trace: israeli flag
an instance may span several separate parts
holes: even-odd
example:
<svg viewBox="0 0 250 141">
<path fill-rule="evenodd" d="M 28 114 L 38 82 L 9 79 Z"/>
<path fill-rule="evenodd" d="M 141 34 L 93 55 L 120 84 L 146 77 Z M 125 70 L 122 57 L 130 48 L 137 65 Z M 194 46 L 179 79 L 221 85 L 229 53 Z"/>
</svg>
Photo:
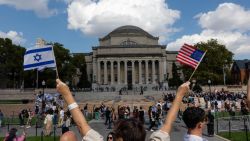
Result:
<svg viewBox="0 0 250 141">
<path fill-rule="evenodd" d="M 24 57 L 24 65 L 23 63 L 24 70 L 29 70 L 36 69 L 41 70 L 43 68 L 52 68 L 56 67 L 55 57 L 54 56 L 53 48 L 50 44 L 49 46 L 39 47 L 30 48 L 26 50 Z"/>
</svg>

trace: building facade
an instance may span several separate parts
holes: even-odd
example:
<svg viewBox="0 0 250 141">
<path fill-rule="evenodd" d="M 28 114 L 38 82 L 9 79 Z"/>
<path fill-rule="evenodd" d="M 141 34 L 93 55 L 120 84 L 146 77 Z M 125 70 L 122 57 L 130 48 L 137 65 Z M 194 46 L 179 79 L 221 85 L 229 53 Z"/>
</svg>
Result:
<svg viewBox="0 0 250 141">
<path fill-rule="evenodd" d="M 231 72 L 234 83 L 234 84 L 243 85 L 241 84 L 246 84 L 250 75 L 250 60 L 244 59 L 246 60 L 234 60 L 234 62 L 232 66 Z"/>
<path fill-rule="evenodd" d="M 128 90 L 144 88 L 151 89 L 168 89 L 167 79 L 171 78 L 172 67 L 172 63 L 176 62 L 176 58 L 177 52 L 173 51 L 166 51 L 166 45 L 160 45 L 158 41 L 159 38 L 153 36 L 147 32 L 140 28 L 135 26 L 123 26 L 114 30 L 102 38 L 99 39 L 99 46 L 92 47 L 92 52 L 85 54 L 85 58 L 87 66 L 87 70 L 89 81 L 91 81 L 93 90 L 97 91 L 101 89 L 107 91 L 119 91 L 121 88 L 130 89 Z"/>
</svg>

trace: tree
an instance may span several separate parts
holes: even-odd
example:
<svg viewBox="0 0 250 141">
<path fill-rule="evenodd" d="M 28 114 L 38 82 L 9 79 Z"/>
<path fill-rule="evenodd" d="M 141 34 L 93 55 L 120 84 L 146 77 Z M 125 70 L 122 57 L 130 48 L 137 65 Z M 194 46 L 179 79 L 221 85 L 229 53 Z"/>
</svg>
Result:
<svg viewBox="0 0 250 141">
<path fill-rule="evenodd" d="M 80 74 L 79 84 L 78 82 L 77 87 L 83 88 L 87 88 L 91 87 L 91 83 L 88 80 L 87 70 L 85 69 L 87 69 L 85 60 L 85 56 L 82 54 L 74 54 L 72 59 L 72 63 L 75 67 L 79 69 L 81 73 Z"/>
<path fill-rule="evenodd" d="M 10 39 L 6 38 L 0 38 L 0 87 L 4 88 L 8 87 L 11 88 L 20 87 L 21 81 L 23 77 L 23 57 L 25 52 L 25 48 L 20 46 L 14 45 Z"/>
<path fill-rule="evenodd" d="M 71 63 L 72 57 L 69 50 L 65 48 L 64 47 L 62 44 L 55 42 L 57 43 L 52 43 L 51 41 L 50 45 L 53 45 L 54 52 L 57 66 L 57 70 L 59 75 L 59 78 L 65 82 L 69 82 L 70 85 L 72 81 L 72 76 L 75 75 L 76 71 L 76 70 L 75 66 Z M 47 69 L 40 73 L 39 74 L 39 85 L 41 85 L 41 83 L 44 79 L 46 82 L 46 86 L 49 87 L 55 87 L 55 82 L 56 74 L 54 70 L 51 69 Z"/>
<path fill-rule="evenodd" d="M 25 48 L 20 46 L 14 45 L 10 39 L 6 38 L 0 38 L 0 88 L 4 88 L 9 87 L 7 88 L 20 87 L 23 81 L 24 83 L 24 87 L 27 88 L 36 87 L 36 77 L 37 71 L 35 70 L 23 71 L 23 59 L 25 52 Z M 60 79 L 71 84 L 72 79 L 76 74 L 76 69 L 79 68 L 81 72 L 80 80 L 79 85 L 81 87 L 89 87 L 90 85 L 87 78 L 87 74 L 86 67 L 85 58 L 83 54 L 72 57 L 69 50 L 64 48 L 63 44 L 50 42 L 49 45 L 53 45 L 57 66 L 58 71 Z M 48 68 L 38 72 L 39 80 L 38 84 L 41 89 L 41 84 L 44 79 L 46 82 L 46 87 L 55 88 L 56 71 L 50 68 Z"/>
<path fill-rule="evenodd" d="M 226 49 L 225 45 L 219 44 L 217 40 L 211 39 L 206 42 L 202 42 L 198 43 L 195 45 L 194 46 L 204 51 L 207 50 L 207 52 L 204 58 L 193 77 L 193 78 L 197 78 L 196 79 L 199 84 L 207 84 L 208 79 L 212 80 L 212 83 L 215 84 L 223 84 L 223 67 L 226 68 L 225 72 L 227 72 L 229 67 L 233 61 L 232 59 L 233 57 L 233 53 Z M 193 71 L 190 67 L 184 66 L 182 68 L 184 75 L 184 76 L 187 81 Z"/>
<path fill-rule="evenodd" d="M 173 62 L 172 65 L 172 77 L 173 78 L 169 79 L 169 86 L 173 87 L 173 86 L 177 87 L 182 84 L 182 79 L 181 81 L 180 77 L 178 73 L 178 69 L 179 70 L 176 64 Z"/>
<path fill-rule="evenodd" d="M 194 86 L 192 90 L 197 93 L 203 92 L 202 91 L 202 87 L 198 84 L 194 85 Z"/>
</svg>

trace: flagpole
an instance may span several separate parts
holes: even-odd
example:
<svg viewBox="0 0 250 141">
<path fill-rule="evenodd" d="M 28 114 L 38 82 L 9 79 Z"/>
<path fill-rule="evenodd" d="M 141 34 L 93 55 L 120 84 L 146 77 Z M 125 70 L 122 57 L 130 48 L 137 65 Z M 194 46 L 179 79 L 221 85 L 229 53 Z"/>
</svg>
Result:
<svg viewBox="0 0 250 141">
<path fill-rule="evenodd" d="M 38 82 L 39 76 L 38 69 L 36 69 L 37 73 L 36 71 L 37 75 L 36 82 L 36 87 L 38 90 Z"/>
<path fill-rule="evenodd" d="M 198 64 L 193 72 L 190 77 L 188 81 L 190 81 L 197 69 L 204 57 L 207 52 L 207 50 L 206 50 Z"/>
<path fill-rule="evenodd" d="M 59 75 L 57 67 L 56 59 L 55 59 L 54 46 L 52 44 L 53 55 L 54 53 L 54 59 L 56 66 L 56 78 L 59 79 Z"/>
<path fill-rule="evenodd" d="M 38 81 L 39 78 L 38 74 L 39 76 L 38 69 L 37 67 L 36 72 L 37 77 L 36 80 L 36 87 L 38 90 Z M 36 44 L 35 47 L 38 47 L 38 44 Z"/>
</svg>

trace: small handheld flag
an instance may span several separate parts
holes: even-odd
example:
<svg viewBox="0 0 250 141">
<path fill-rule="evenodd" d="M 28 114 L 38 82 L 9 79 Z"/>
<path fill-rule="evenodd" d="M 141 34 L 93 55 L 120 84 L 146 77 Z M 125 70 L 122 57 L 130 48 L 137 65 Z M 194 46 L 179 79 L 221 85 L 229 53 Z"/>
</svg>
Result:
<svg viewBox="0 0 250 141">
<path fill-rule="evenodd" d="M 187 65 L 193 68 L 194 69 L 195 69 L 189 79 L 189 82 L 190 80 L 194 74 L 199 65 L 204 57 L 207 51 L 204 52 L 204 51 L 198 49 L 193 46 L 186 44 L 184 44 L 181 48 L 176 58 L 178 62 L 179 61 L 182 65 L 183 64 Z"/>
<path fill-rule="evenodd" d="M 55 68 L 56 66 L 55 58 L 54 56 L 53 47 L 51 46 L 47 46 L 43 47 L 40 47 L 30 48 L 26 50 L 24 57 L 24 65 L 23 63 L 24 70 L 40 69 L 43 68 Z"/>
</svg>

